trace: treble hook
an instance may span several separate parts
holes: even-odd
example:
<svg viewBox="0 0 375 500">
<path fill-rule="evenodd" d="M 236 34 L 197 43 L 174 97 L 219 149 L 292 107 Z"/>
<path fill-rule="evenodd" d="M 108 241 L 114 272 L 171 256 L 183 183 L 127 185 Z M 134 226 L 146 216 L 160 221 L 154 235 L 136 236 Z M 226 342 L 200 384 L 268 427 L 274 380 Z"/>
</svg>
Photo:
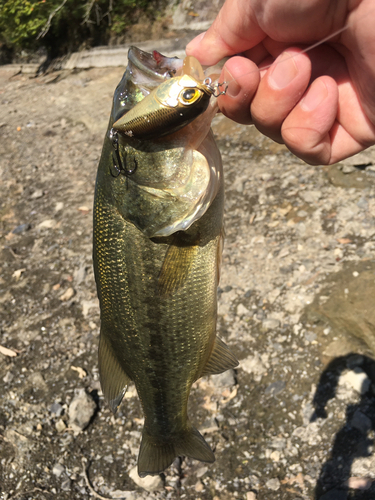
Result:
<svg viewBox="0 0 375 500">
<path fill-rule="evenodd" d="M 217 94 L 214 94 L 214 97 L 219 97 L 221 95 L 226 95 L 227 90 L 229 85 L 225 82 L 221 82 L 223 83 L 218 83 L 215 90 L 219 92 Z M 220 87 L 224 86 L 225 84 L 225 86 L 224 90 L 220 91 L 219 91 L 219 87 Z"/>
<path fill-rule="evenodd" d="M 112 128 L 109 133 L 109 138 L 111 142 L 113 149 L 112 155 L 113 165 L 115 172 L 110 168 L 110 172 L 113 177 L 117 177 L 121 174 L 127 176 L 127 177 L 133 174 L 136 170 L 138 165 L 137 164 L 136 158 L 133 158 L 134 164 L 134 169 L 127 169 L 126 154 L 125 159 L 125 168 L 121 159 L 118 148 L 119 144 L 118 136 L 118 132 Z"/>
<path fill-rule="evenodd" d="M 225 95 L 228 88 L 228 84 L 225 83 L 227 82 L 219 83 L 215 84 L 217 85 L 212 85 L 212 81 L 209 77 L 204 80 L 203 84 L 207 86 L 212 95 L 217 98 L 221 95 Z M 223 85 L 226 85 L 224 90 L 223 91 L 219 91 L 219 87 L 225 86 Z"/>
</svg>

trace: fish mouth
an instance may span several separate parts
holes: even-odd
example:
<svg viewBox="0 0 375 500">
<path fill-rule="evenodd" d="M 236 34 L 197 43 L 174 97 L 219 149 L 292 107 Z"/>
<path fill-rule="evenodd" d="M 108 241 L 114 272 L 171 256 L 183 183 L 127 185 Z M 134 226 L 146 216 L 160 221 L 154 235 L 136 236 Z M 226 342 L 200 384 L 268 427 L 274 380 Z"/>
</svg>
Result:
<svg viewBox="0 0 375 500">
<path fill-rule="evenodd" d="M 132 108 L 154 89 L 164 81 L 178 75 L 182 68 L 183 61 L 176 57 L 167 57 L 156 51 L 149 53 L 132 46 L 128 52 L 128 65 L 124 74 L 114 93 L 112 113 L 112 118 L 115 123 L 121 116 Z"/>
<path fill-rule="evenodd" d="M 182 68 L 183 61 L 176 57 L 168 57 L 155 50 L 151 53 L 145 52 L 133 46 L 131 46 L 128 53 L 128 64 L 132 71 L 137 73 L 141 77 L 148 79 L 148 85 L 152 85 L 155 80 L 156 86 L 166 79 L 176 76 L 177 72 Z"/>
</svg>

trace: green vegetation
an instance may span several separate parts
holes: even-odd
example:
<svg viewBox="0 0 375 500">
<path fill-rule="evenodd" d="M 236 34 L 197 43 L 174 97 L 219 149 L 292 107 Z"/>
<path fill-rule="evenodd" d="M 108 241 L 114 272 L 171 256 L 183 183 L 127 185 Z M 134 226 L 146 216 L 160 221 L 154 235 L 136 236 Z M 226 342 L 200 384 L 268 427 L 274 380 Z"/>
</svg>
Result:
<svg viewBox="0 0 375 500">
<path fill-rule="evenodd" d="M 45 47 L 50 57 L 55 57 L 84 46 L 92 46 L 106 43 L 121 35 L 125 35 L 127 28 L 142 16 L 152 21 L 159 13 L 161 2 L 157 0 L 0 0 L 0 49 L 13 53 L 23 50 L 36 50 L 41 47 Z"/>
</svg>

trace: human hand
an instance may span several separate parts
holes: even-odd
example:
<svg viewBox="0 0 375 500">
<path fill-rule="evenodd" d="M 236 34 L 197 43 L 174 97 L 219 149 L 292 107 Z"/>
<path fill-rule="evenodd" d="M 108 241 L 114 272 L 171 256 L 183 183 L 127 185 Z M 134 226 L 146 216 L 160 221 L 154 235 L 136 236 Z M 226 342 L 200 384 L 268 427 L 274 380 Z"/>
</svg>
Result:
<svg viewBox="0 0 375 500">
<path fill-rule="evenodd" d="M 311 164 L 332 164 L 375 144 L 375 6 L 372 0 L 257 0 L 227 0 L 207 33 L 198 36 L 186 48 L 187 54 L 195 56 L 203 65 L 213 65 L 224 57 L 239 54 L 229 59 L 224 66 L 220 81 L 229 82 L 227 93 L 218 98 L 219 107 L 226 116 L 240 123 L 253 123 L 263 133 L 278 142 L 283 143 L 296 155 Z M 303 49 L 346 27 L 338 35 L 304 54 Z"/>
</svg>

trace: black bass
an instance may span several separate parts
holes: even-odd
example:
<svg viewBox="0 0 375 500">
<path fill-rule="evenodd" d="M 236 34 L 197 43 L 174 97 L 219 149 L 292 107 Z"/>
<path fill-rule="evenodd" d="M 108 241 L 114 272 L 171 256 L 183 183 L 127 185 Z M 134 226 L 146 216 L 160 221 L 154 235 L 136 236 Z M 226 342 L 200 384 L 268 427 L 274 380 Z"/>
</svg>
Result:
<svg viewBox="0 0 375 500">
<path fill-rule="evenodd" d="M 214 462 L 214 454 L 199 432 L 191 424 L 187 415 L 187 403 L 192 383 L 203 375 L 216 374 L 237 366 L 238 362 L 223 342 L 216 337 L 217 293 L 223 238 L 223 177 L 221 159 L 210 129 L 211 121 L 217 110 L 215 99 L 209 99 L 214 92 L 197 61 L 167 58 L 158 53 L 149 54 L 131 47 L 128 67 L 114 95 L 113 108 L 98 170 L 95 194 L 94 217 L 94 266 L 101 313 L 101 326 L 99 350 L 99 365 L 102 390 L 114 413 L 120 403 L 130 382 L 134 382 L 142 405 L 145 419 L 138 461 L 138 475 L 158 474 L 170 465 L 177 456 L 186 456 L 206 462 Z M 169 118 L 165 120 L 165 95 L 179 112 L 167 110 Z M 180 87 L 170 95 L 171 82 Z M 147 131 L 139 125 L 138 117 L 145 122 Z M 194 113 L 194 101 L 199 104 Z"/>
</svg>

